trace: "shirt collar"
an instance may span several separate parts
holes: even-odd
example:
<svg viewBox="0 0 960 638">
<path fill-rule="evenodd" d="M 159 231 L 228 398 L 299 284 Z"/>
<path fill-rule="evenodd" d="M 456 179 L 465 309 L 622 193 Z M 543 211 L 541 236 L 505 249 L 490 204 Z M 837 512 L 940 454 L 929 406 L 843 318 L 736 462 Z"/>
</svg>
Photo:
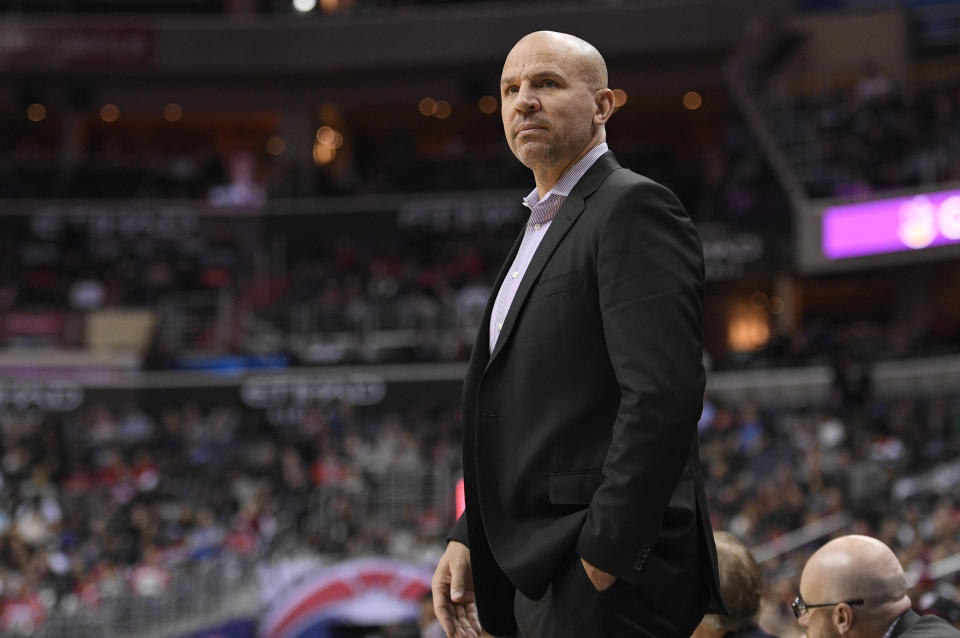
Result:
<svg viewBox="0 0 960 638">
<path fill-rule="evenodd" d="M 531 210 L 542 201 L 546 201 L 555 195 L 565 198 L 588 170 L 602 155 L 608 151 L 608 146 L 605 142 L 597 145 L 563 174 L 554 186 L 541 198 L 535 187 L 522 202 Z"/>
</svg>

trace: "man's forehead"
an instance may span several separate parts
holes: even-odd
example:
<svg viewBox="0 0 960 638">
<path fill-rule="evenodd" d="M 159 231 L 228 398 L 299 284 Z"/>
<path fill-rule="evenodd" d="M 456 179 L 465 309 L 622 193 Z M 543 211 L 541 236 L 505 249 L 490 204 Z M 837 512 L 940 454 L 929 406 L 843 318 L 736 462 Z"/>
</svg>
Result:
<svg viewBox="0 0 960 638">
<path fill-rule="evenodd" d="M 517 76 L 553 75 L 564 76 L 574 75 L 583 71 L 584 63 L 575 56 L 563 56 L 551 51 L 535 51 L 515 56 L 511 53 L 504 64 L 501 79 L 513 78 Z"/>
<path fill-rule="evenodd" d="M 814 593 L 811 589 L 815 589 L 814 582 L 816 579 L 815 572 L 817 567 L 808 563 L 802 571 L 798 584 L 798 592 L 801 597 L 805 599 Z"/>
<path fill-rule="evenodd" d="M 802 571 L 798 587 L 798 592 L 803 599 L 808 602 L 820 602 L 819 599 L 828 585 L 830 575 L 828 570 L 822 565 L 815 555 L 806 565 Z"/>
<path fill-rule="evenodd" d="M 599 53 L 588 43 L 572 36 L 547 32 L 538 32 L 521 39 L 508 54 L 503 67 L 502 78 L 531 75 L 535 72 L 551 72 L 566 78 L 579 77 L 589 83 L 598 82 L 605 87 L 606 81 L 606 71 L 604 62 Z"/>
</svg>

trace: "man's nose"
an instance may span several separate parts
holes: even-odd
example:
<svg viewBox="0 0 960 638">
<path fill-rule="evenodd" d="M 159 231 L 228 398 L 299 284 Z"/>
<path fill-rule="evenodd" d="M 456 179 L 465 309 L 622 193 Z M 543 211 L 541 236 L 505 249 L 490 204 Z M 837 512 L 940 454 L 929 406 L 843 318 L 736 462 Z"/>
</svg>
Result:
<svg viewBox="0 0 960 638">
<path fill-rule="evenodd" d="M 517 109 L 524 112 L 534 111 L 539 109 L 539 99 L 535 91 L 530 88 L 529 85 L 521 85 L 518 91 L 517 98 L 515 102 Z"/>
</svg>

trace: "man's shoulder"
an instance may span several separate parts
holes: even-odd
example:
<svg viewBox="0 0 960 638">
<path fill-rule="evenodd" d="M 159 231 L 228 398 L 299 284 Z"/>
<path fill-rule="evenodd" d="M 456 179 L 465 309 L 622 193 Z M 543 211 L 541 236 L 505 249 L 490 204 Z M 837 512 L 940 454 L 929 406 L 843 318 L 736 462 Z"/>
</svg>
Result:
<svg viewBox="0 0 960 638">
<path fill-rule="evenodd" d="M 666 186 L 644 175 L 615 163 L 610 164 L 609 169 L 598 190 L 607 194 L 630 194 L 641 196 L 677 198 L 672 190 Z"/>
<path fill-rule="evenodd" d="M 605 206 L 616 206 L 621 203 L 631 206 L 639 204 L 645 209 L 650 208 L 668 210 L 684 209 L 682 205 L 674 192 L 668 187 L 650 178 L 626 168 L 619 167 L 611 172 L 595 192 L 598 202 Z"/>
<path fill-rule="evenodd" d="M 601 157 L 571 194 L 583 198 L 590 213 L 584 217 L 588 220 L 582 228 L 596 228 L 608 226 L 611 220 L 616 220 L 615 228 L 620 228 L 622 224 L 632 225 L 642 222 L 651 240 L 656 236 L 655 227 L 660 227 L 667 232 L 674 232 L 681 227 L 688 231 L 691 223 L 690 218 L 682 204 L 672 190 L 648 177 L 621 166 L 610 152 Z"/>
<path fill-rule="evenodd" d="M 960 630 L 956 629 L 945 620 L 935 615 L 914 615 L 905 617 L 906 622 L 901 631 L 895 631 L 893 635 L 899 638 L 960 638 Z"/>
</svg>

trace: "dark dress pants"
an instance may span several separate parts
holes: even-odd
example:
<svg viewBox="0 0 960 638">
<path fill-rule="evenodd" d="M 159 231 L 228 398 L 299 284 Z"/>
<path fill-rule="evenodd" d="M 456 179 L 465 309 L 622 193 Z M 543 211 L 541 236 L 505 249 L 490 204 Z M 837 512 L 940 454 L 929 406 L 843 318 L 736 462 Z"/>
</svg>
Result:
<svg viewBox="0 0 960 638">
<path fill-rule="evenodd" d="M 578 556 L 571 554 L 558 571 L 544 596 L 539 600 L 531 600 L 518 591 L 515 597 L 514 611 L 518 627 L 517 638 L 689 638 L 698 622 L 689 627 L 676 627 L 645 597 L 639 589 L 619 580 L 609 588 L 599 593 L 589 579 Z"/>
</svg>

